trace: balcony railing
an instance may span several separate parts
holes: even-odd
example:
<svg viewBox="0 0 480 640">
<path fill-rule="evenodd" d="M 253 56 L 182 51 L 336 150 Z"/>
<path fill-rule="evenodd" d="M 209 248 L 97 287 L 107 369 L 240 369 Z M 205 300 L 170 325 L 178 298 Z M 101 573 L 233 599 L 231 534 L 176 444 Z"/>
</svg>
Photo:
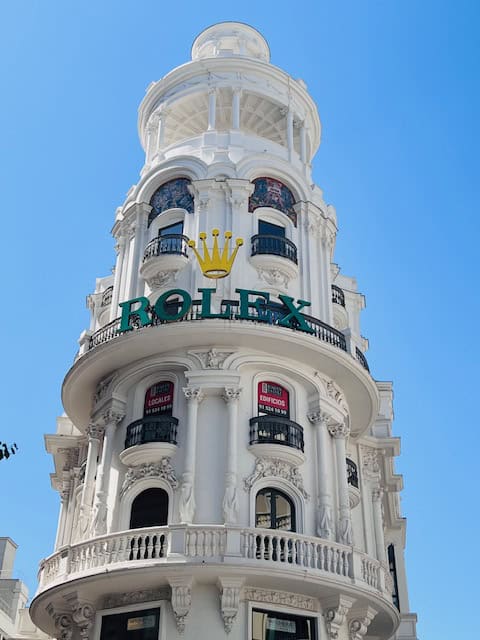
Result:
<svg viewBox="0 0 480 640">
<path fill-rule="evenodd" d="M 125 449 L 137 445 L 158 442 L 165 442 L 176 445 L 178 419 L 171 416 L 166 416 L 156 415 L 142 418 L 133 422 L 127 427 L 127 431 L 125 443 Z"/>
<path fill-rule="evenodd" d="M 357 346 L 355 351 L 357 360 L 361 363 L 364 368 L 369 372 L 369 366 L 367 360 L 365 356 L 360 350 Z"/>
<path fill-rule="evenodd" d="M 295 448 L 303 452 L 304 450 L 303 428 L 296 423 L 286 418 L 275 416 L 259 416 L 250 419 L 250 445 L 267 443 L 284 445 Z"/>
<path fill-rule="evenodd" d="M 185 255 L 183 256 L 188 257 L 187 251 L 189 238 L 181 234 L 164 234 L 166 235 L 156 237 L 148 243 L 144 251 L 143 262 L 150 258 L 160 256 L 158 255 L 172 254 Z"/>
<path fill-rule="evenodd" d="M 332 288 L 332 302 L 336 304 L 338 304 L 344 307 L 345 307 L 345 296 L 343 290 L 339 287 L 335 285 L 332 285 L 331 290 Z"/>
<path fill-rule="evenodd" d="M 347 480 L 349 485 L 357 489 L 359 488 L 359 484 L 358 475 L 357 465 L 351 459 L 347 458 L 346 460 L 347 472 Z"/>
<path fill-rule="evenodd" d="M 197 567 L 211 562 L 228 564 L 230 560 L 238 570 L 240 558 L 243 564 L 254 569 L 256 565 L 262 573 L 275 566 L 279 571 L 283 566 L 303 580 L 307 577 L 313 578 L 316 582 L 323 577 L 330 581 L 332 577 L 342 582 L 375 591 L 387 601 L 392 601 L 386 584 L 387 567 L 357 549 L 334 542 L 293 532 L 252 528 L 242 528 L 219 525 L 174 525 L 115 532 L 62 548 L 41 563 L 39 575 L 39 593 L 79 576 L 106 574 L 112 569 L 138 565 L 167 566 L 170 558 L 176 562 L 183 556 L 187 562 L 193 560 Z"/>
<path fill-rule="evenodd" d="M 239 302 L 234 300 L 224 300 L 221 305 L 220 313 L 224 313 L 230 307 L 231 314 L 226 320 L 255 322 L 259 312 L 264 316 L 266 311 L 270 312 L 269 324 L 278 326 L 278 320 L 284 315 L 281 305 L 277 304 L 258 305 L 258 310 L 252 307 L 249 312 L 252 317 L 240 320 L 236 318 Z M 347 351 L 345 336 L 339 331 L 318 319 L 305 314 L 301 314 L 312 331 L 312 335 L 318 339 L 342 350 Z M 119 335 L 120 318 L 117 318 L 97 331 L 90 337 L 89 350 L 108 342 Z M 180 322 L 199 321 L 203 319 L 201 313 L 201 301 L 194 300 L 190 309 L 186 315 L 173 322 Z M 153 314 L 152 326 L 169 323 L 170 321 L 159 319 Z M 178 303 L 171 303 L 172 314 L 178 310 Z M 139 322 L 137 327 L 133 321 L 132 326 L 134 330 L 142 330 Z"/>
<path fill-rule="evenodd" d="M 267 254 L 280 256 L 289 260 L 297 264 L 297 248 L 295 244 L 285 237 L 272 235 L 262 235 L 258 234 L 251 238 L 251 255 Z"/>
</svg>

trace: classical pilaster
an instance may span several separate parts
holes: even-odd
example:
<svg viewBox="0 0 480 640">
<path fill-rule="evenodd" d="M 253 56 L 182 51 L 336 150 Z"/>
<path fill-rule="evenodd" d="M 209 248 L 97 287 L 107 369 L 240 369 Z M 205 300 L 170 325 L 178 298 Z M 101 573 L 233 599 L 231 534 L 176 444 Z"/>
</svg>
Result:
<svg viewBox="0 0 480 640">
<path fill-rule="evenodd" d="M 291 160 L 293 156 L 294 146 L 294 135 L 293 131 L 294 113 L 292 109 L 288 108 L 286 116 L 287 122 L 287 128 L 286 132 L 287 136 L 287 146 L 288 150 L 289 160 Z"/>
<path fill-rule="evenodd" d="M 227 404 L 228 414 L 228 424 L 227 443 L 226 460 L 225 491 L 223 501 L 223 515 L 225 524 L 236 524 L 238 519 L 237 474 L 237 450 L 238 428 L 238 403 L 241 393 L 241 389 L 226 387 L 224 391 L 223 398 Z"/>
<path fill-rule="evenodd" d="M 166 120 L 168 113 L 168 109 L 164 108 L 158 113 L 158 120 L 156 140 L 155 149 L 155 154 L 157 158 L 161 158 L 162 154 L 162 150 L 164 146 L 165 138 Z"/>
<path fill-rule="evenodd" d="M 101 419 L 104 425 L 105 431 L 103 443 L 102 456 L 97 478 L 94 514 L 92 524 L 92 533 L 97 536 L 106 533 L 107 527 L 107 502 L 111 463 L 113 454 L 114 438 L 117 426 L 121 421 L 125 414 L 123 408 L 112 406 L 102 414 Z"/>
<path fill-rule="evenodd" d="M 308 419 L 315 427 L 317 448 L 318 470 L 318 494 L 317 517 L 317 535 L 322 538 L 329 539 L 333 539 L 334 529 L 332 510 L 332 494 L 329 480 L 332 466 L 328 452 L 330 448 L 330 441 L 328 433 L 328 423 L 330 416 L 326 413 L 319 410 L 308 414 Z"/>
<path fill-rule="evenodd" d="M 127 299 L 131 299 L 138 296 L 140 290 L 143 294 L 143 283 L 139 277 L 139 270 L 146 242 L 145 241 L 148 216 L 151 210 L 151 206 L 145 203 L 138 203 L 134 205 L 135 210 L 134 215 L 134 220 L 132 226 L 134 232 L 131 249 L 132 253 L 130 268 L 130 280 L 127 295 Z"/>
<path fill-rule="evenodd" d="M 373 513 L 374 527 L 376 546 L 376 555 L 378 560 L 384 564 L 386 564 L 386 556 L 384 532 L 382 508 L 383 490 L 380 486 L 375 486 L 372 491 Z"/>
<path fill-rule="evenodd" d="M 121 281 L 125 256 L 126 242 L 125 234 L 121 233 L 118 238 L 116 247 L 115 247 L 117 254 L 115 269 L 114 280 L 110 313 L 110 321 L 114 320 L 118 314 L 118 306 L 119 302 Z"/>
<path fill-rule="evenodd" d="M 232 104 L 232 128 L 236 130 L 240 129 L 240 102 L 242 90 L 240 87 L 233 87 Z"/>
<path fill-rule="evenodd" d="M 305 164 L 307 163 L 307 159 L 306 138 L 306 128 L 305 123 L 303 120 L 300 124 L 300 158 L 302 163 Z"/>
<path fill-rule="evenodd" d="M 94 489 L 94 481 L 100 444 L 104 434 L 104 427 L 97 424 L 91 424 L 87 430 L 88 442 L 88 448 L 85 474 L 80 507 L 80 533 L 83 538 L 86 533 L 90 522 Z"/>
<path fill-rule="evenodd" d="M 185 447 L 185 469 L 182 475 L 179 510 L 181 523 L 192 524 L 195 510 L 194 486 L 195 476 L 196 449 L 197 433 L 197 427 L 198 407 L 203 398 L 203 391 L 199 388 L 187 387 L 183 389 L 187 402 L 187 423 Z"/>
<path fill-rule="evenodd" d="M 146 156 L 146 164 L 149 165 L 153 159 L 155 144 L 155 135 L 157 131 L 158 123 L 158 118 L 156 114 L 152 114 L 147 125 L 146 131 L 147 135 L 146 142 L 146 150 L 145 148 Z"/>
<path fill-rule="evenodd" d="M 346 422 L 330 422 L 328 428 L 330 435 L 334 438 L 336 462 L 339 509 L 337 529 L 337 541 L 343 544 L 351 545 L 353 541 L 351 517 L 348 486 L 346 462 L 346 439 L 350 432 L 348 425 Z"/>
<path fill-rule="evenodd" d="M 216 102 L 217 92 L 216 88 L 211 87 L 208 92 L 208 131 L 215 130 L 216 124 Z"/>
</svg>

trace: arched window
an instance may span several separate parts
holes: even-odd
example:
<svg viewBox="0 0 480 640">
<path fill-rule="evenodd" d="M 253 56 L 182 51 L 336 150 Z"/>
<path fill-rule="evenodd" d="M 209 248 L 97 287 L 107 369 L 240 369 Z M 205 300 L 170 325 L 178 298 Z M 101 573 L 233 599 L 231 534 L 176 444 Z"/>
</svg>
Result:
<svg viewBox="0 0 480 640">
<path fill-rule="evenodd" d="M 146 392 L 144 403 L 144 417 L 151 415 L 155 415 L 160 414 L 168 416 L 172 416 L 173 402 L 174 384 L 169 381 L 160 381 L 149 387 Z"/>
<path fill-rule="evenodd" d="M 187 178 L 176 178 L 165 183 L 156 190 L 151 199 L 150 203 L 152 210 L 149 215 L 148 227 L 156 217 L 164 211 L 174 208 L 180 208 L 184 209 L 189 213 L 193 213 L 194 209 L 194 200 L 188 189 L 190 182 Z"/>
<path fill-rule="evenodd" d="M 155 526 L 163 526 L 168 524 L 168 508 L 169 498 L 167 492 L 160 488 L 151 488 L 145 490 L 136 497 L 132 503 L 130 523 L 130 529 L 134 529 Z"/>
<path fill-rule="evenodd" d="M 297 224 L 297 215 L 294 209 L 295 199 L 293 194 L 288 187 L 278 180 L 270 177 L 260 177 L 253 180 L 255 186 L 253 194 L 249 197 L 249 212 L 253 212 L 257 207 L 269 207 L 285 213 L 296 227 Z"/>
<path fill-rule="evenodd" d="M 296 527 L 295 508 L 292 500 L 284 493 L 274 488 L 269 487 L 259 491 L 256 496 L 255 509 L 255 526 L 262 528 L 290 531 L 296 531 Z"/>
</svg>

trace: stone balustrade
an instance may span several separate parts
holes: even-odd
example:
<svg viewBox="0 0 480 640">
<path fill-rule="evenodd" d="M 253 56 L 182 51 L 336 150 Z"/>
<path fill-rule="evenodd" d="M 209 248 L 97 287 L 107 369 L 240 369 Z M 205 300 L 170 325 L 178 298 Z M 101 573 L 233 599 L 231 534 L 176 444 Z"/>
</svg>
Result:
<svg viewBox="0 0 480 640">
<path fill-rule="evenodd" d="M 257 566 L 274 566 L 289 571 L 308 571 L 312 576 L 331 575 L 345 582 L 372 589 L 389 599 L 387 570 L 376 560 L 350 546 L 286 531 L 235 527 L 220 525 L 201 526 L 193 525 L 172 525 L 168 526 L 130 530 L 97 537 L 63 548 L 41 562 L 39 574 L 39 593 L 68 579 L 103 572 L 106 567 L 117 569 L 131 567 L 133 562 L 138 565 L 159 564 L 211 562 L 228 564 L 230 558 L 237 566 L 239 561 L 252 570 Z"/>
</svg>

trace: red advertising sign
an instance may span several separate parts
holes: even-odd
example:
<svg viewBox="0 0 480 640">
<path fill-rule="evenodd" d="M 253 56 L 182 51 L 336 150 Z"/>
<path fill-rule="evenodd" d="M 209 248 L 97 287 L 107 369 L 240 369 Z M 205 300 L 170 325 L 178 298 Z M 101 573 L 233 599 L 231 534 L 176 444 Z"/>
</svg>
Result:
<svg viewBox="0 0 480 640">
<path fill-rule="evenodd" d="M 159 414 L 169 414 L 171 415 L 173 407 L 173 400 L 174 384 L 169 381 L 161 381 L 151 386 L 147 391 L 145 395 L 144 412 L 144 416 Z"/>
<path fill-rule="evenodd" d="M 289 418 L 289 394 L 287 390 L 277 383 L 269 381 L 258 382 L 258 413 L 265 413 Z"/>
</svg>

